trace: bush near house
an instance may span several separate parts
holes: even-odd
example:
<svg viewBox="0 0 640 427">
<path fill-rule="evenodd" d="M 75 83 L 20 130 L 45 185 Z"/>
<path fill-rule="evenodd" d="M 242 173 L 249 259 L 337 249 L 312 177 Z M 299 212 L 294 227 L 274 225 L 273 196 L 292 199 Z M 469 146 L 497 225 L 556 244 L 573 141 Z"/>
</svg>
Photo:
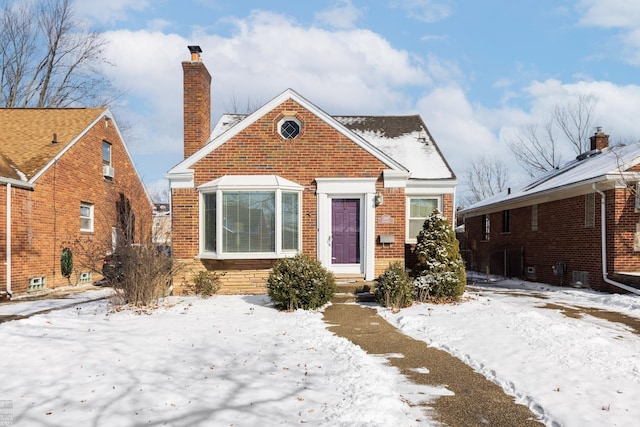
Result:
<svg viewBox="0 0 640 427">
<path fill-rule="evenodd" d="M 388 269 L 381 275 L 377 279 L 374 295 L 376 301 L 385 307 L 396 310 L 412 305 L 413 282 L 407 273 L 403 265 L 399 263 L 395 263 L 390 265 Z"/>
<path fill-rule="evenodd" d="M 429 299 L 447 299 L 458 300 L 464 292 L 466 284 L 466 276 L 464 263 L 460 254 L 459 246 L 453 229 L 448 219 L 436 209 L 426 219 L 420 232 L 417 237 L 417 244 L 414 250 L 417 260 L 413 273 L 416 289 L 416 299 L 423 301 Z"/>
<path fill-rule="evenodd" d="M 221 277 L 224 275 L 205 270 L 202 270 L 192 275 L 192 279 L 191 282 L 186 282 L 184 287 L 197 295 L 199 295 L 203 298 L 207 298 L 217 293 L 221 286 Z"/>
<path fill-rule="evenodd" d="M 158 250 L 154 244 L 147 243 L 143 244 L 120 244 L 109 258 L 112 266 L 111 273 L 105 275 L 108 282 L 113 287 L 123 303 L 139 307 L 156 303 L 159 299 L 170 294 L 171 290 L 171 283 L 174 272 L 171 260 Z"/>
<path fill-rule="evenodd" d="M 336 290 L 336 285 L 334 275 L 324 268 L 319 261 L 299 252 L 295 257 L 280 259 L 274 265 L 266 283 L 268 294 L 278 310 L 316 309 L 329 302 Z"/>
</svg>

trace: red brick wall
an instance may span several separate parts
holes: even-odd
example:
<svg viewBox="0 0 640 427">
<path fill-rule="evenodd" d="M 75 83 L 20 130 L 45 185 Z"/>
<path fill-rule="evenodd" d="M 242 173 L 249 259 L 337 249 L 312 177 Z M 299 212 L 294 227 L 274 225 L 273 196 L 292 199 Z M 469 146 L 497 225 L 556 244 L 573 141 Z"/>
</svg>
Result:
<svg viewBox="0 0 640 427">
<path fill-rule="evenodd" d="M 278 175 L 304 186 L 302 201 L 302 251 L 310 256 L 317 257 L 317 203 L 315 177 L 377 178 L 376 189 L 384 196 L 384 203 L 376 208 L 376 239 L 379 234 L 395 234 L 395 243 L 383 245 L 376 243 L 376 266 L 387 266 L 391 260 L 404 261 L 404 240 L 406 209 L 405 189 L 383 188 L 382 171 L 389 168 L 368 152 L 290 99 L 264 116 L 194 165 L 195 187 L 226 175 Z M 173 189 L 172 201 L 174 244 L 173 254 L 175 258 L 190 264 L 198 252 L 198 192 L 192 189 Z M 301 132 L 295 139 L 285 140 L 278 134 L 277 123 L 283 116 L 293 116 L 303 123 Z M 379 224 L 379 219 L 384 215 L 389 215 L 394 219 L 392 224 Z M 225 268 L 233 270 L 233 262 L 228 261 Z"/>
<path fill-rule="evenodd" d="M 210 125 L 211 108 L 210 89 L 211 76 L 202 62 L 198 61 L 186 61 L 182 63 L 184 79 L 183 91 L 184 103 L 184 158 L 186 158 L 195 152 L 204 145 L 210 135 L 211 130 Z"/>
<path fill-rule="evenodd" d="M 502 233 L 502 211 L 490 214 L 491 233 L 489 241 L 482 241 L 483 224 L 481 215 L 465 218 L 467 249 L 473 254 L 474 268 L 479 271 L 503 274 L 503 251 L 507 250 L 517 259 L 522 248 L 524 272 L 520 276 L 526 276 L 526 267 L 535 267 L 535 275 L 530 275 L 526 278 L 554 285 L 571 285 L 573 271 L 587 271 L 589 275 L 589 286 L 595 289 L 612 289 L 602 281 L 600 208 L 601 198 L 596 193 L 594 208 L 595 221 L 593 227 L 585 228 L 585 195 L 538 205 L 538 231 L 531 231 L 531 206 L 510 210 L 510 233 Z M 606 191 L 607 227 L 607 260 L 609 275 L 616 271 L 627 270 L 636 271 L 640 270 L 640 255 L 633 251 L 633 235 L 638 218 L 638 214 L 634 212 L 633 199 L 624 189 Z M 566 271 L 562 276 L 554 275 L 552 268 L 557 262 L 566 262 Z"/>
<path fill-rule="evenodd" d="M 12 290 L 18 295 L 26 292 L 31 277 L 45 277 L 47 289 L 67 285 L 69 281 L 60 274 L 60 255 L 63 247 L 71 247 L 74 255 L 74 266 L 81 272 L 90 270 L 88 258 L 82 256 L 83 252 L 101 252 L 103 256 L 111 247 L 111 227 L 117 225 L 115 203 L 120 192 L 126 194 L 130 199 L 136 220 L 137 240 L 150 231 L 152 207 L 112 122 L 101 120 L 78 141 L 53 165 L 37 180 L 33 191 L 15 189 L 12 210 L 13 223 L 12 244 Z M 80 202 L 92 203 L 94 207 L 94 232 L 80 232 Z M 114 180 L 104 178 L 102 172 L 102 140 L 112 143 L 112 165 L 114 169 Z M 0 209 L 3 213 L 0 226 L 0 239 L 4 242 L 5 237 L 4 216 L 4 202 Z M 99 278 L 100 262 L 94 264 L 93 280 Z M 0 253 L 0 259 L 4 261 L 6 254 L 3 249 Z M 6 282 L 6 268 L 1 279 Z M 7 187 L 1 187 L 0 193 L 4 194 Z"/>
</svg>

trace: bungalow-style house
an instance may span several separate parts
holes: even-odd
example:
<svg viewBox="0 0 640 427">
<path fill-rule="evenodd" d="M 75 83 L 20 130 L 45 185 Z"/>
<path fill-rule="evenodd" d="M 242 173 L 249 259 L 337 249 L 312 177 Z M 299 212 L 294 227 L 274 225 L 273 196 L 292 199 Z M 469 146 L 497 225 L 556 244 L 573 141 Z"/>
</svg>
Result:
<svg viewBox="0 0 640 427">
<path fill-rule="evenodd" d="M 591 138 L 591 150 L 562 166 L 548 172 L 517 188 L 513 188 L 470 206 L 458 213 L 464 218 L 466 247 L 462 247 L 469 268 L 486 273 L 523 278 L 555 285 L 581 286 L 601 290 L 638 292 L 633 286 L 640 275 L 640 208 L 637 183 L 640 176 L 640 143 L 609 147 L 609 137 L 599 129 Z"/>
<path fill-rule="evenodd" d="M 76 283 L 90 283 L 100 278 L 101 257 L 94 253 L 109 251 L 117 236 L 126 235 L 131 239 L 137 239 L 151 221 L 151 204 L 111 113 L 107 108 L 0 108 L 0 243 L 0 297 L 18 296 Z M 69 280 L 61 273 L 61 256 L 64 248 L 70 248 L 75 268 Z M 97 259 L 93 260 L 88 255 L 93 252 Z"/>
<path fill-rule="evenodd" d="M 184 160 L 167 173 L 172 191 L 172 225 L 173 259 L 194 271 L 205 269 L 223 274 L 221 293 L 261 293 L 265 291 L 265 282 L 274 260 L 301 252 L 316 258 L 340 278 L 372 280 L 394 262 L 406 263 L 413 243 L 428 213 L 437 208 L 453 220 L 453 201 L 456 179 L 420 116 L 331 116 L 293 90 L 286 90 L 249 115 L 227 114 L 210 130 L 210 75 L 201 59 L 199 46 L 190 46 L 191 60 L 182 63 L 184 75 Z"/>
</svg>

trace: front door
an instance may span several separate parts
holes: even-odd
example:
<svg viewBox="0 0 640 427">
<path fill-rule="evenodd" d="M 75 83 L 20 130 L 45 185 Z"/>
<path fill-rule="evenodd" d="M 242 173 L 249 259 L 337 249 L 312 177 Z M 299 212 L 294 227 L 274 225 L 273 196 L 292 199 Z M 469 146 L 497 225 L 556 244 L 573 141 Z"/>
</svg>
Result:
<svg viewBox="0 0 640 427">
<path fill-rule="evenodd" d="M 331 237 L 332 247 L 332 264 L 356 264 L 360 263 L 360 199 L 332 199 L 332 233 Z"/>
</svg>

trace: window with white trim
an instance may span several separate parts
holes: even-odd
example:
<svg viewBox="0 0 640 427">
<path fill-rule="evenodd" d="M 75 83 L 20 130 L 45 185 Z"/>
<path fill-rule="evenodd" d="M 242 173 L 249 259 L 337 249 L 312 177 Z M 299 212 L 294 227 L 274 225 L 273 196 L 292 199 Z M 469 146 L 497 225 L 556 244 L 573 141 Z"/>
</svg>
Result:
<svg viewBox="0 0 640 427">
<path fill-rule="evenodd" d="M 94 227 L 94 208 L 93 204 L 88 203 L 84 202 L 80 202 L 80 231 L 92 232 Z"/>
<path fill-rule="evenodd" d="M 423 228 L 424 223 L 427 217 L 436 209 L 440 209 L 440 198 L 434 197 L 412 197 L 408 199 L 408 227 L 407 242 L 415 242 L 419 233 Z"/>
<path fill-rule="evenodd" d="M 112 147 L 110 143 L 106 141 L 102 141 L 102 148 L 103 166 L 111 166 L 111 151 Z"/>
<path fill-rule="evenodd" d="M 278 131 L 281 136 L 286 139 L 293 139 L 297 137 L 301 131 L 302 124 L 297 118 L 293 117 L 285 117 L 279 121 L 278 126 Z"/>
<path fill-rule="evenodd" d="M 300 249 L 301 241 L 301 199 L 302 187 L 298 188 L 267 188 L 263 185 L 254 190 L 236 189 L 231 186 L 221 184 L 202 189 L 201 231 L 202 241 L 201 249 L 204 256 L 213 255 L 218 258 L 232 257 L 236 259 L 240 253 L 248 258 L 256 258 L 261 256 L 274 257 L 284 256 L 288 253 L 295 253 Z"/>
</svg>

